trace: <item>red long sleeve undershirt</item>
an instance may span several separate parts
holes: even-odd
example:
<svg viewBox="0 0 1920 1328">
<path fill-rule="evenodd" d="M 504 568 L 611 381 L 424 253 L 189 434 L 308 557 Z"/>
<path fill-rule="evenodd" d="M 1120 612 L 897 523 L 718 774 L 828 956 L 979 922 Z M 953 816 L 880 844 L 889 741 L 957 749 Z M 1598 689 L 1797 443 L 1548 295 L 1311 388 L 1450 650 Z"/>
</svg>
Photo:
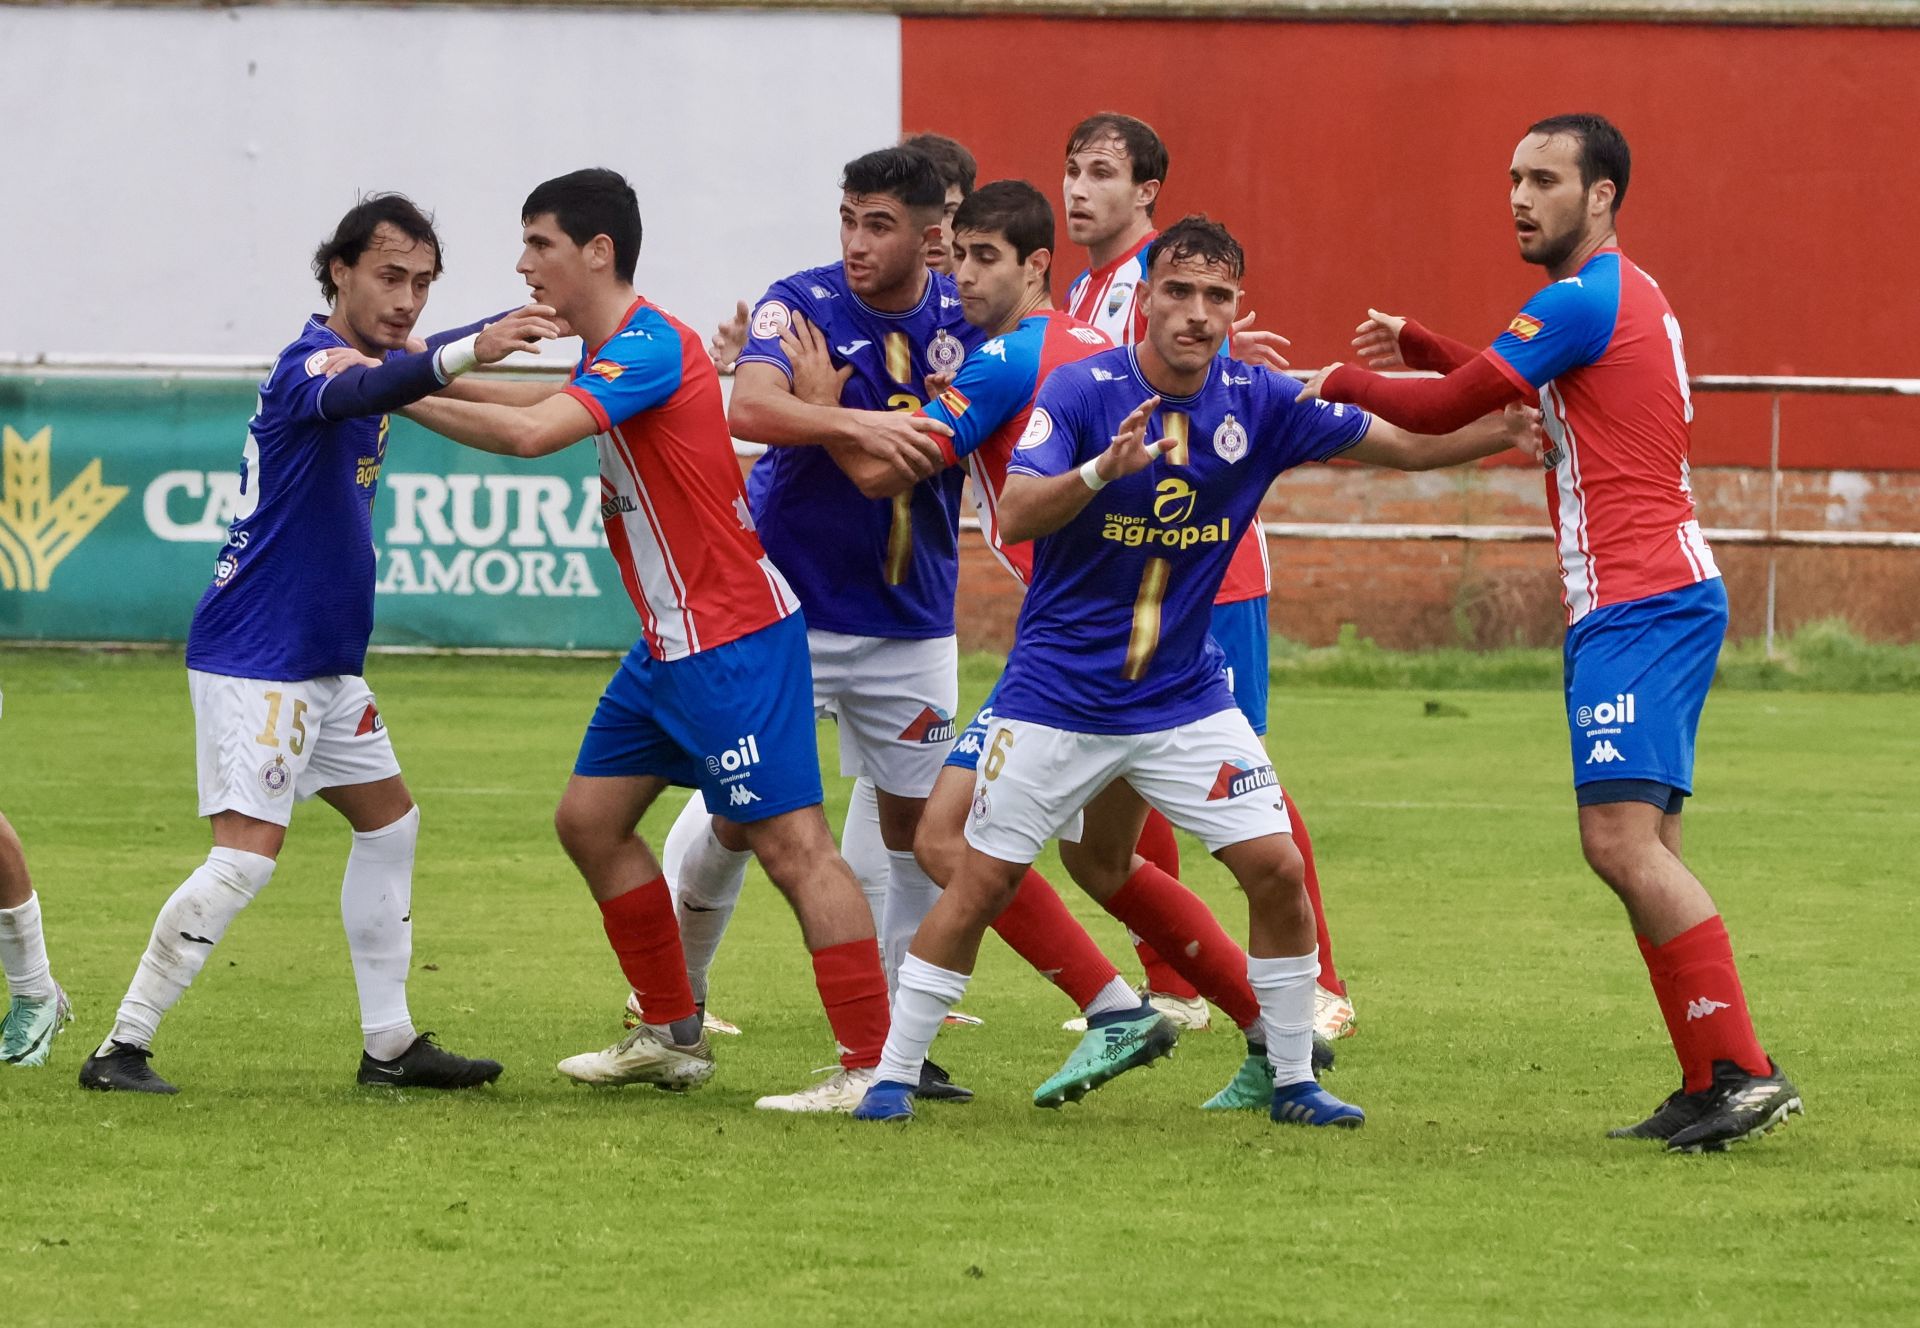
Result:
<svg viewBox="0 0 1920 1328">
<path fill-rule="evenodd" d="M 1398 337 L 1402 357 L 1411 369 L 1446 373 L 1465 365 L 1480 353 L 1474 348 L 1431 330 L 1413 318 L 1407 318 Z"/>
<path fill-rule="evenodd" d="M 1527 396 L 1485 353 L 1474 353 L 1465 363 L 1438 379 L 1388 378 L 1350 364 L 1340 365 L 1323 383 L 1319 394 L 1326 401 L 1354 404 L 1395 425 L 1416 433 L 1436 436 L 1450 433 Z"/>
</svg>

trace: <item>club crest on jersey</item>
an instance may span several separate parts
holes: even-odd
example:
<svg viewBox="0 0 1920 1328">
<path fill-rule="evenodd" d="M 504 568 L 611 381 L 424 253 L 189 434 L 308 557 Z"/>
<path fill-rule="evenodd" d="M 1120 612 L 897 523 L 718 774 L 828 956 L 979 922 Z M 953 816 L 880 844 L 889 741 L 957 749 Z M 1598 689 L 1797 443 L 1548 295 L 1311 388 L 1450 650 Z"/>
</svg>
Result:
<svg viewBox="0 0 1920 1328">
<path fill-rule="evenodd" d="M 965 348 L 959 340 L 948 333 L 945 329 L 940 329 L 928 345 L 926 354 L 929 363 L 936 372 L 950 373 L 957 369 L 965 359 Z"/>
<path fill-rule="evenodd" d="M 1542 330 L 1543 325 L 1541 321 L 1523 313 L 1515 316 L 1507 330 L 1523 342 L 1529 341 Z"/>
<path fill-rule="evenodd" d="M 959 420 L 970 407 L 970 400 L 955 388 L 949 387 L 939 394 L 937 400 L 949 413 L 955 421 Z"/>
<path fill-rule="evenodd" d="M 1114 283 L 1110 289 L 1110 293 L 1106 307 L 1106 312 L 1108 316 L 1116 315 L 1126 302 L 1134 288 L 1134 283 L 1130 282 Z"/>
<path fill-rule="evenodd" d="M 990 803 L 987 790 L 983 786 L 973 799 L 971 812 L 973 820 L 977 822 L 985 821 L 990 812 Z"/>
<path fill-rule="evenodd" d="M 955 737 L 956 726 L 952 717 L 943 710 L 927 705 L 906 727 L 899 735 L 900 740 L 920 743 L 924 745 L 950 741 Z"/>
<path fill-rule="evenodd" d="M 304 363 L 304 368 L 308 377 L 319 376 L 324 370 L 327 357 L 330 348 L 323 348 L 310 355 Z"/>
<path fill-rule="evenodd" d="M 1207 801 L 1228 800 L 1262 789 L 1278 787 L 1277 775 L 1270 763 L 1252 767 L 1240 761 L 1228 760 L 1223 762 L 1207 797 Z"/>
<path fill-rule="evenodd" d="M 786 305 L 776 300 L 767 300 L 757 309 L 752 320 L 751 332 L 754 337 L 760 339 L 776 339 L 791 323 L 791 312 Z"/>
<path fill-rule="evenodd" d="M 624 366 L 609 360 L 597 360 L 591 364 L 586 372 L 592 375 L 600 377 L 609 383 L 617 380 L 624 372 Z"/>
<path fill-rule="evenodd" d="M 384 724 L 375 704 L 369 701 L 356 727 L 354 736 L 358 737 L 371 735 L 383 731 Z"/>
<path fill-rule="evenodd" d="M 1249 439 L 1245 428 L 1229 413 L 1214 432 L 1212 442 L 1213 448 L 1219 457 L 1230 464 L 1238 462 L 1248 453 Z"/>
<path fill-rule="evenodd" d="M 1035 408 L 1029 417 L 1027 424 L 1016 445 L 1016 449 L 1026 449 L 1038 446 L 1047 440 L 1052 431 L 1052 422 L 1049 414 L 1044 409 Z"/>
<path fill-rule="evenodd" d="M 288 789 L 292 780 L 292 772 L 287 766 L 283 756 L 277 754 L 273 759 L 262 766 L 259 772 L 260 781 L 265 792 L 271 796 L 278 796 Z"/>
</svg>

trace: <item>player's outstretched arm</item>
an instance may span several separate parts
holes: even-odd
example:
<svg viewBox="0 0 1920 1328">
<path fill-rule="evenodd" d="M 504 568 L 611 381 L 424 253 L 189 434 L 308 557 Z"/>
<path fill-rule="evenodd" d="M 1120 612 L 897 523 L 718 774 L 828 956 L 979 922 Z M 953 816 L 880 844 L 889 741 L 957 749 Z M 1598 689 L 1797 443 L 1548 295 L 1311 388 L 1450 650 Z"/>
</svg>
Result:
<svg viewBox="0 0 1920 1328">
<path fill-rule="evenodd" d="M 729 410 L 729 425 L 734 437 L 771 446 L 827 446 L 844 469 L 848 468 L 846 457 L 863 457 L 874 464 L 875 473 L 910 483 L 932 476 L 947 465 L 938 439 L 951 431 L 937 421 L 896 411 L 868 411 L 818 405 L 798 398 L 786 373 L 776 366 L 755 360 L 738 365 Z M 868 492 L 859 476 L 851 476 L 870 498 L 886 495 Z"/>
<path fill-rule="evenodd" d="M 552 454 L 598 431 L 600 427 L 584 404 L 572 396 L 559 392 L 532 406 L 513 406 L 448 400 L 437 395 L 415 403 L 401 411 L 404 416 L 462 445 L 493 454 L 529 458 Z"/>
<path fill-rule="evenodd" d="M 338 420 L 385 414 L 436 392 L 478 365 L 494 363 L 513 353 L 533 349 L 539 342 L 560 335 L 550 307 L 531 304 L 461 337 L 371 365 L 357 353 L 342 347 L 328 352 L 328 379 L 317 401 L 323 418 Z"/>
<path fill-rule="evenodd" d="M 1128 414 L 1105 451 L 1078 468 L 1059 475 L 1041 476 L 1010 468 L 998 508 L 1002 538 L 1008 543 L 1023 542 L 1056 532 L 1078 516 L 1098 491 L 1110 483 L 1143 470 L 1162 452 L 1165 441 L 1145 442 L 1148 423 L 1161 398 L 1154 395 Z"/>
<path fill-rule="evenodd" d="M 1357 326 L 1351 345 L 1367 367 L 1379 373 L 1410 369 L 1446 373 L 1466 364 L 1479 354 L 1474 348 L 1433 331 L 1412 318 L 1397 316 L 1370 308 L 1366 319 Z"/>
<path fill-rule="evenodd" d="M 1322 399 L 1331 402 L 1357 405 L 1378 417 L 1414 433 L 1442 436 L 1466 428 L 1474 421 L 1523 399 L 1523 391 L 1484 354 L 1439 379 L 1388 378 L 1353 365 L 1337 363 L 1321 369 L 1300 389 L 1296 400 Z"/>
<path fill-rule="evenodd" d="M 1413 433 L 1375 417 L 1360 441 L 1342 453 L 1345 458 L 1404 471 L 1428 470 L 1474 461 L 1515 447 L 1538 461 L 1544 445 L 1539 410 L 1517 402 L 1442 437 Z"/>
</svg>

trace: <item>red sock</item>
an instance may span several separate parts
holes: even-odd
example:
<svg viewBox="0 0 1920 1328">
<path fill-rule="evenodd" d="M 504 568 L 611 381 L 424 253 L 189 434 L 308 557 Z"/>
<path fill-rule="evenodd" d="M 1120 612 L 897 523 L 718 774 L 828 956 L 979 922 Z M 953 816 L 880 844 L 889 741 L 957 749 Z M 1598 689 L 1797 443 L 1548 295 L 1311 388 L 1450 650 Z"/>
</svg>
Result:
<svg viewBox="0 0 1920 1328">
<path fill-rule="evenodd" d="M 1757 1041 L 1723 921 L 1717 914 L 1651 950 L 1665 974 L 1665 991 L 1656 980 L 1656 990 L 1683 1069 L 1685 1091 L 1696 1092 L 1710 1086 L 1714 1061 L 1733 1061 L 1750 1073 L 1763 1076 L 1772 1073 L 1771 1061 Z"/>
<path fill-rule="evenodd" d="M 1135 851 L 1168 877 L 1178 879 L 1180 868 L 1179 852 L 1172 825 L 1159 811 L 1150 808 Z M 1130 938 L 1144 969 L 1148 990 L 1191 1000 L 1200 994 L 1175 967 L 1169 964 L 1142 935 L 1130 931 Z"/>
<path fill-rule="evenodd" d="M 1292 826 L 1292 836 L 1304 862 L 1306 891 L 1315 917 L 1320 974 L 1317 980 L 1318 985 L 1342 997 L 1346 995 L 1346 989 L 1335 968 L 1329 930 L 1322 901 L 1311 839 L 1304 821 L 1293 799 L 1283 789 L 1283 801 Z"/>
<path fill-rule="evenodd" d="M 1684 1038 L 1685 1018 L 1685 1001 L 1675 1002 L 1672 997 L 1672 980 L 1658 950 L 1649 939 L 1636 933 L 1635 939 L 1648 970 L 1650 981 L 1677 1057 Z M 1682 1063 L 1683 1077 L 1687 1067 Z"/>
<path fill-rule="evenodd" d="M 848 1069 L 878 1066 L 889 1028 L 888 988 L 877 945 L 871 938 L 826 946 L 812 953 L 816 987 L 840 1050 L 840 1064 Z"/>
<path fill-rule="evenodd" d="M 1084 1010 L 1107 984 L 1120 974 L 1080 925 L 1045 878 L 1029 868 L 1011 902 L 992 925 L 994 929 L 1018 955 L 1067 994 L 1077 1007 Z"/>
<path fill-rule="evenodd" d="M 605 931 L 627 980 L 640 1001 L 643 1022 L 654 1025 L 666 1025 L 693 1015 L 698 1011 L 687 979 L 686 966 L 671 895 L 662 875 L 610 900 L 599 901 Z"/>
<path fill-rule="evenodd" d="M 1177 957 L 1179 972 L 1243 1030 L 1259 1019 L 1260 1006 L 1248 980 L 1246 953 L 1227 935 L 1206 905 L 1185 886 L 1150 862 L 1137 869 L 1124 886 L 1105 902 L 1107 911 L 1166 955 Z"/>
</svg>

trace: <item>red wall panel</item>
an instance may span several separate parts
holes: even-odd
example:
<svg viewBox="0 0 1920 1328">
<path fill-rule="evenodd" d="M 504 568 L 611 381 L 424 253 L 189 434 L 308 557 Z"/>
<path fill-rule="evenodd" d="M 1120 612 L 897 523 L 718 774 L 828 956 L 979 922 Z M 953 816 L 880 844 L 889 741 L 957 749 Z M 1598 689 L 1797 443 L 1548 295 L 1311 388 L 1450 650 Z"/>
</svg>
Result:
<svg viewBox="0 0 1920 1328">
<path fill-rule="evenodd" d="M 1694 372 L 1920 376 L 1920 248 L 1910 236 L 1920 206 L 1920 31 L 1607 25 L 1483 25 L 960 18 L 903 20 L 903 128 L 949 132 L 976 150 L 984 179 L 1024 175 L 1057 199 L 1064 139 L 1073 122 L 1098 109 L 1121 109 L 1152 122 L 1169 144 L 1173 163 L 1160 217 L 1201 209 L 1230 224 L 1250 251 L 1249 292 L 1263 323 L 1294 338 L 1298 365 L 1345 357 L 1348 332 L 1371 302 L 1484 345 L 1542 279 L 1516 256 L 1506 205 L 1506 164 L 1527 122 L 1565 110 L 1600 110 L 1621 125 L 1635 151 L 1635 172 L 1620 223 L 1624 250 L 1661 282 L 1682 323 Z M 1785 403 L 1783 462 L 1800 467 L 1920 468 L 1920 402 L 1794 398 Z M 1695 464 L 1765 464 L 1767 400 L 1715 395 L 1698 401 Z"/>
</svg>

